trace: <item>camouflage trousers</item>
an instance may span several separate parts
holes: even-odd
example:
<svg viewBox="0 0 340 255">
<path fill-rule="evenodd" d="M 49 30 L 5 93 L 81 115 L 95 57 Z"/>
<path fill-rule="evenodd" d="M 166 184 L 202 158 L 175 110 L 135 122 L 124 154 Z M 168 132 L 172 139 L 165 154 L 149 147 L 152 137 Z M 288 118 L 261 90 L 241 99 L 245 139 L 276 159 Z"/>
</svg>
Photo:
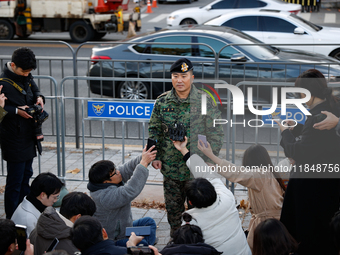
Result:
<svg viewBox="0 0 340 255">
<path fill-rule="evenodd" d="M 163 178 L 164 196 L 165 200 L 165 204 L 167 212 L 168 223 L 170 224 L 171 230 L 171 236 L 174 231 L 180 227 L 182 223 L 182 214 L 185 210 L 186 195 L 185 194 L 185 186 L 188 181 L 184 181 L 174 180 L 170 178 L 164 177 Z"/>
</svg>

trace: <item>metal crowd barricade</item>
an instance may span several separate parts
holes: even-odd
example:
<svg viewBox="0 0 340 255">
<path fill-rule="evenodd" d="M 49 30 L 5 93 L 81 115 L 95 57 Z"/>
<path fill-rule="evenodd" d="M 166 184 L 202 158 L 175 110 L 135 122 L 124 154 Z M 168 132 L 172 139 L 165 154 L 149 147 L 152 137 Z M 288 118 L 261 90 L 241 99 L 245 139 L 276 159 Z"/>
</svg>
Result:
<svg viewBox="0 0 340 255">
<path fill-rule="evenodd" d="M 72 57 L 55 57 L 47 56 L 49 57 L 41 56 L 36 56 L 37 64 L 37 75 L 33 76 L 37 77 L 40 75 L 46 75 L 51 77 L 55 77 L 55 73 L 60 72 L 62 77 L 67 76 L 73 75 L 77 74 L 77 69 L 75 63 L 77 58 L 74 52 L 73 48 L 69 43 L 62 41 L 53 41 L 45 40 L 47 41 L 32 40 L 28 41 L 22 40 L 0 40 L 0 46 L 3 44 L 9 44 L 12 46 L 18 45 L 18 47 L 24 45 L 28 43 L 31 45 L 41 45 L 42 44 L 46 45 L 53 44 L 58 44 L 61 46 L 65 46 L 65 49 L 69 49 Z M 50 82 L 50 88 L 49 92 L 46 86 L 41 84 L 40 80 L 38 80 L 37 84 L 43 94 L 47 96 L 53 96 L 54 91 L 52 82 Z M 51 109 L 50 119 L 52 120 L 52 124 L 51 133 L 46 133 L 45 137 L 46 136 L 56 136 L 56 133 L 53 127 L 54 120 L 54 116 L 53 112 L 55 111 L 54 107 L 52 104 Z M 4 65 L 7 61 L 11 61 L 11 55 L 0 55 L 0 66 L 1 72 Z M 71 64 L 71 69 L 66 65 L 69 63 Z M 43 69 L 47 68 L 47 71 L 43 71 Z M 60 62 L 60 68 L 57 67 Z M 32 50 L 34 51 L 34 46 Z M 77 123 L 74 124 L 77 125 Z"/>
<path fill-rule="evenodd" d="M 75 129 L 76 145 L 79 138 L 85 138 L 84 126 L 82 125 L 83 132 L 81 137 L 79 134 L 79 124 L 80 122 L 77 116 L 80 112 L 78 107 L 81 100 L 93 99 L 94 100 L 108 100 L 101 97 L 99 98 L 92 98 L 88 90 L 88 97 L 79 97 L 79 80 L 87 81 L 89 80 L 114 81 L 118 79 L 118 77 L 103 78 L 97 77 L 83 77 L 78 75 L 85 70 L 79 70 L 83 67 L 79 63 L 86 61 L 87 66 L 92 59 L 86 58 L 78 57 L 79 50 L 87 45 L 100 43 L 85 43 L 74 49 L 68 44 L 64 42 L 46 41 L 30 41 L 30 43 L 44 44 L 49 43 L 60 43 L 67 46 L 70 50 L 72 56 L 67 58 L 53 57 L 37 57 L 39 63 L 38 70 L 38 76 L 34 77 L 39 77 L 42 64 L 46 61 L 49 63 L 48 66 L 50 77 L 53 74 L 52 61 L 60 61 L 61 65 L 61 75 L 63 79 L 59 84 L 63 85 L 58 89 L 58 93 L 53 92 L 53 85 L 50 90 L 50 94 L 45 98 L 55 99 L 60 101 L 61 109 L 61 114 L 63 114 L 61 130 L 58 131 L 59 123 L 57 114 L 55 125 L 54 122 L 54 106 L 56 109 L 56 115 L 58 110 L 57 104 L 52 104 L 50 118 L 52 121 L 52 135 L 56 135 L 56 139 L 60 138 L 58 134 L 64 132 L 61 136 L 64 140 L 67 135 L 66 127 L 65 106 L 65 100 L 74 100 L 74 117 L 70 117 L 71 121 L 75 120 Z M 215 57 L 209 62 L 215 64 L 215 71 L 214 75 L 216 79 L 220 77 L 219 72 L 219 56 L 223 49 L 223 48 L 217 53 L 208 45 L 200 43 L 171 43 L 175 44 L 203 45 L 211 49 Z M 150 67 L 151 78 L 147 78 L 148 81 L 153 82 L 170 82 L 170 79 L 158 79 L 152 78 L 152 64 L 161 62 L 164 66 L 167 61 L 149 61 Z M 129 139 L 128 122 L 122 124 L 122 137 L 115 135 L 111 138 L 118 139 L 122 139 L 125 143 L 125 139 Z M 66 81 L 73 81 L 73 87 L 74 97 L 63 95 Z M 269 66 L 278 65 L 296 65 L 297 69 L 301 68 L 302 64 L 307 66 L 308 62 L 302 63 L 280 62 L 282 63 L 272 62 L 266 62 Z M 239 64 L 244 64 L 244 72 L 246 72 L 246 65 L 251 65 L 259 68 L 259 65 L 263 65 L 263 62 L 230 62 L 230 65 Z M 142 136 L 140 133 L 140 126 L 138 123 L 138 136 L 132 139 L 140 140 L 143 139 L 144 144 L 145 124 L 147 122 L 142 122 Z M 133 81 L 141 81 L 146 79 L 139 77 L 133 78 L 123 77 L 118 80 Z M 63 166 L 58 166 L 58 173 L 65 177 L 65 162 L 63 162 Z M 268 45 L 266 44 L 256 44 L 252 45 L 246 44 L 230 44 L 223 47 L 238 46 L 245 46 Z M 229 90 L 226 98 L 221 99 L 228 102 L 228 109 L 231 109 L 230 105 L 231 101 Z M 10 60 L 10 56 L 0 56 L 1 69 L 6 59 Z M 110 44 L 135 44 L 135 42 L 104 42 Z M 69 61 L 72 66 L 69 71 L 64 69 L 65 61 Z M 107 62 L 122 61 L 121 60 L 110 59 L 112 60 L 95 60 L 101 63 Z M 1 41 L 0 46 L 2 42 L 6 43 L 24 43 L 28 41 Z M 227 139 L 232 136 L 229 125 L 227 127 Z M 227 115 L 227 119 L 231 120 L 231 112 L 228 111 Z M 82 118 L 82 124 L 85 120 L 91 122 L 93 119 Z M 137 60 L 129 60 L 125 62 L 141 62 Z M 315 65 L 329 65 L 335 63 L 325 63 Z M 101 136 L 103 142 L 107 136 L 105 134 Z M 227 159 L 229 159 L 229 148 L 227 148 Z M 170 44 L 168 43 L 146 43 L 149 44 Z M 91 131 L 88 137 L 95 137 Z M 64 78 L 68 73 L 71 77 Z M 317 45 L 330 45 L 328 44 L 314 44 Z M 265 82 L 260 82 L 262 86 Z M 203 69 L 204 63 L 201 63 Z M 53 131 L 56 126 L 56 132 Z M 56 146 L 60 145 L 59 141 Z M 225 81 L 221 81 L 222 83 L 226 83 Z M 311 66 L 315 63 L 310 63 Z M 196 78 L 194 82 L 198 81 Z M 254 137 L 258 137 L 258 134 Z M 232 148 L 233 151 L 236 148 Z M 66 160 L 63 157 L 62 160 Z M 226 145 L 229 146 L 228 142 Z M 88 70 L 88 65 L 86 71 Z M 65 91 L 69 92 L 70 90 Z"/>
<path fill-rule="evenodd" d="M 111 81 L 119 79 L 121 80 L 122 78 L 118 78 L 88 77 L 65 77 L 60 84 L 60 88 L 59 93 L 60 98 L 61 126 L 64 127 L 65 123 L 65 113 L 64 108 L 65 104 L 64 101 L 69 99 L 79 101 L 81 102 L 82 130 L 82 134 L 81 138 L 82 142 L 82 152 L 83 156 L 82 161 L 82 171 L 83 180 L 86 180 L 85 173 L 85 121 L 100 121 L 102 124 L 102 159 L 105 159 L 105 135 L 104 122 L 108 121 L 111 122 L 122 122 L 122 164 L 125 160 L 125 138 L 124 127 L 126 122 L 139 122 L 143 124 L 143 129 L 142 144 L 143 148 L 145 144 L 145 124 L 149 122 L 148 120 L 134 120 L 122 119 L 100 118 L 95 119 L 90 117 L 86 117 L 85 108 L 85 101 L 99 101 L 122 102 L 126 102 L 127 100 L 121 99 L 102 98 L 68 97 L 63 94 L 66 81 L 71 80 L 98 80 Z M 66 173 L 65 150 L 65 131 L 63 127 L 61 130 L 61 136 L 62 170 L 61 177 L 65 178 Z M 200 80 L 198 79 L 194 82 L 217 83 L 222 83 L 226 84 L 226 82 L 221 80 Z M 171 79 L 155 79 L 155 78 L 151 80 L 154 82 L 171 82 Z M 154 100 L 128 100 L 130 102 L 154 102 Z M 130 81 L 137 79 L 129 78 L 124 78 L 123 80 Z M 227 142 L 226 146 L 228 155 L 229 155 L 229 145 Z M 144 80 L 139 78 L 137 80 Z"/>
<path fill-rule="evenodd" d="M 231 126 L 231 140 L 232 146 L 231 144 L 232 157 L 231 159 L 233 163 L 235 163 L 235 159 L 236 143 L 243 144 L 262 143 L 260 144 L 266 145 L 263 141 L 259 141 L 259 128 L 265 128 L 275 132 L 275 128 L 267 126 L 261 127 L 256 126 L 255 131 L 254 140 L 249 142 L 244 140 L 244 131 L 243 134 L 243 140 L 237 142 L 236 135 L 236 125 Z M 257 86 L 257 89 L 259 86 L 264 87 L 272 87 L 274 86 L 279 88 L 286 87 L 290 87 L 294 86 L 294 82 L 258 82 L 244 81 L 237 84 L 236 83 L 236 87 L 240 88 L 242 86 Z M 280 141 L 281 133 L 279 129 L 280 128 L 276 128 L 277 132 L 276 133 L 276 143 L 273 144 L 276 146 L 276 162 L 279 162 L 280 155 Z M 261 106 L 272 106 L 269 103 L 265 104 L 254 101 L 253 105 L 257 110 Z M 333 88 L 338 87 L 337 84 L 329 83 L 328 86 Z M 232 107 L 228 107 L 228 116 L 231 116 Z M 232 123 L 236 122 L 236 115 L 232 115 Z M 277 104 L 277 107 L 281 108 L 281 104 Z M 254 115 L 257 120 L 259 115 Z M 273 143 L 269 143 L 268 146 Z M 232 104 L 232 100 L 230 100 Z M 270 138 L 271 140 L 271 135 Z"/>
<path fill-rule="evenodd" d="M 75 50 L 72 46 L 65 42 L 58 41 L 29 41 L 30 44 L 44 44 L 57 43 L 69 48 L 71 55 L 65 58 L 57 57 L 37 57 L 38 62 L 38 66 L 37 70 L 38 74 L 48 75 L 56 78 L 59 83 L 61 79 L 57 77 L 58 74 L 62 78 L 69 76 L 80 76 L 85 74 L 89 69 L 90 58 L 80 57 L 79 54 L 81 49 L 90 45 L 102 44 L 102 43 L 115 45 L 120 44 L 136 44 L 136 42 L 89 42 L 79 45 Z M 77 149 L 79 146 L 79 133 L 80 129 L 79 110 L 79 106 L 74 100 L 74 106 L 72 106 L 74 112 L 71 119 L 70 117 L 67 123 L 73 123 L 72 129 L 68 127 L 66 131 L 66 136 L 75 140 Z M 213 50 L 211 46 L 201 43 L 159 43 L 161 42 L 152 43 L 148 42 L 147 44 L 155 44 L 159 45 L 164 44 L 199 45 L 203 45 L 209 48 L 215 57 L 208 61 L 201 63 L 202 70 L 205 68 L 203 63 L 208 63 L 214 65 L 214 71 L 212 70 L 215 79 L 221 79 L 219 72 L 219 66 L 222 62 L 219 58 L 220 53 L 223 49 L 218 54 Z M 68 92 L 73 92 L 74 97 L 84 97 L 84 93 L 79 90 L 80 83 L 76 79 L 72 81 L 73 85 L 72 91 L 68 90 Z M 257 67 L 264 63 L 248 62 L 240 62 L 239 64 L 245 65 L 245 67 L 250 65 Z M 10 60 L 11 56 L 7 55 L 5 56 L 0 56 L 0 70 L 3 66 L 6 59 Z M 28 41 L 21 41 L 14 40 L 10 41 L 1 41 L 0 46 L 2 43 L 19 44 L 24 44 Z M 149 60 L 151 77 L 152 79 L 152 64 L 158 64 L 161 62 L 165 66 L 166 61 L 153 61 Z M 269 45 L 267 44 L 256 44 L 252 45 L 246 44 L 229 44 L 224 47 L 235 46 L 244 46 Z M 108 62 L 123 61 L 121 60 L 110 59 L 112 60 L 95 60 L 101 63 Z M 280 63 L 283 65 L 293 64 L 298 67 L 309 63 Z M 55 134 L 54 125 L 52 125 L 51 133 L 46 133 L 46 135 L 54 136 Z M 88 135 L 90 137 L 99 137 L 91 131 Z M 141 63 L 137 60 L 127 60 L 126 64 L 130 62 Z M 316 44 L 313 46 L 322 46 L 329 45 L 331 44 Z M 267 62 L 268 65 L 279 64 L 272 62 Z M 126 130 L 129 131 L 130 125 L 126 125 Z M 230 62 L 230 65 L 234 64 L 238 64 L 238 62 Z M 88 97 L 92 96 L 88 90 Z M 121 137 L 115 135 L 114 137 L 120 139 Z M 283 46 L 286 44 L 274 44 L 277 45 Z M 128 78 L 128 74 L 125 74 L 125 78 Z M 44 85 L 39 87 L 45 89 Z M 199 65 L 199 62 L 192 61 Z M 303 44 L 293 44 L 296 45 L 305 45 Z M 163 91 L 165 87 L 163 82 Z M 54 110 L 52 107 L 51 109 L 52 113 Z M 142 128 L 139 124 L 139 130 Z M 60 69 L 58 66 L 60 61 Z M 51 118 L 53 121 L 53 113 Z M 137 138 L 141 140 L 141 136 Z M 142 77 L 138 76 L 137 79 Z M 144 44 L 145 42 L 140 42 Z"/>
<path fill-rule="evenodd" d="M 294 86 L 294 83 L 290 82 L 258 82 L 244 81 L 237 84 L 236 83 L 236 87 L 240 88 L 242 86 L 255 86 L 259 89 L 259 86 L 264 87 L 284 87 Z M 236 139 L 236 127 L 234 124 L 231 129 L 232 153 L 232 162 L 235 162 Z M 243 140 L 239 143 L 248 144 L 255 143 L 259 143 L 266 144 L 263 142 L 259 142 L 259 128 L 260 127 L 256 126 L 255 129 L 254 141 L 250 142 L 246 142 L 244 139 L 244 133 L 243 136 Z M 279 160 L 279 155 L 280 147 L 279 140 L 280 132 L 278 132 L 278 139 L 276 140 L 277 158 L 276 157 L 277 163 Z M 253 106 L 257 109 L 261 106 L 268 106 L 269 104 L 270 103 L 266 104 L 260 103 L 255 101 L 254 103 L 253 101 Z M 236 115 L 232 115 L 232 123 L 236 122 Z M 259 119 L 258 118 L 259 115 L 255 115 L 255 119 Z M 267 127 L 262 127 L 265 128 L 270 128 L 270 133 L 273 128 Z M 278 108 L 282 105 L 278 104 L 277 106 Z M 228 110 L 229 112 L 233 109 L 229 108 Z M 271 141 L 271 137 L 270 135 L 270 139 Z M 279 128 L 278 131 L 280 131 Z"/>
</svg>

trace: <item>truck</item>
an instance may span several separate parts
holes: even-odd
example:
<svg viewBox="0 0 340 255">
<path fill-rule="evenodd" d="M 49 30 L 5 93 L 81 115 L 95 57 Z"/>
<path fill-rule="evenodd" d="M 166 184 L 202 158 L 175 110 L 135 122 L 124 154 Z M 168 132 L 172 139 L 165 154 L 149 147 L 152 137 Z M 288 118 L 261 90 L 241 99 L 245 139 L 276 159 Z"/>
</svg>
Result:
<svg viewBox="0 0 340 255">
<path fill-rule="evenodd" d="M 92 40 L 99 40 L 108 33 L 116 33 L 126 31 L 132 26 L 138 32 L 141 28 L 141 20 L 140 9 L 137 5 L 130 14 L 126 12 L 129 0 L 0 0 L 0 40 L 11 40 L 16 34 L 20 39 L 24 39 L 36 32 L 66 32 L 68 31 L 73 42 L 80 43 Z"/>
</svg>

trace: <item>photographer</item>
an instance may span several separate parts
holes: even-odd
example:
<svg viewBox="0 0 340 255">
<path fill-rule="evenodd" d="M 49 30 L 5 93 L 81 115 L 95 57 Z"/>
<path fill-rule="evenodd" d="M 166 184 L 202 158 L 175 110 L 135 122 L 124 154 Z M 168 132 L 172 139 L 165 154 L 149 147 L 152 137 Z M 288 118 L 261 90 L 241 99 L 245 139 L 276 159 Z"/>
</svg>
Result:
<svg viewBox="0 0 340 255">
<path fill-rule="evenodd" d="M 30 49 L 23 47 L 14 51 L 11 62 L 6 63 L 4 67 L 3 72 L 0 77 L 0 85 L 3 85 L 2 92 L 7 96 L 6 104 L 3 109 L 8 112 L 1 124 L 1 133 L 0 137 L 2 154 L 3 159 L 7 161 L 7 174 L 5 194 L 5 206 L 6 218 L 10 218 L 18 205 L 30 191 L 29 180 L 33 173 L 32 165 L 34 156 L 36 158 L 36 138 L 33 117 L 23 110 L 35 104 L 40 105 L 43 110 L 44 104 L 44 98 L 40 93 L 39 89 L 34 81 L 30 72 L 37 67 L 34 53 Z"/>
<path fill-rule="evenodd" d="M 146 183 L 149 173 L 148 166 L 151 161 L 155 159 L 157 151 L 152 146 L 148 151 L 145 147 L 141 155 L 133 159 L 118 167 L 111 161 L 107 160 L 101 160 L 92 165 L 89 171 L 89 182 L 87 186 L 90 192 L 90 195 L 96 204 L 96 211 L 93 217 L 99 220 L 107 232 L 108 237 L 114 240 L 118 246 L 126 246 L 127 239 L 125 233 L 126 227 L 150 226 L 151 230 L 149 234 L 140 243 L 144 245 L 153 245 L 156 240 L 156 223 L 152 218 L 146 217 L 132 221 L 131 203 L 142 191 Z"/>
</svg>

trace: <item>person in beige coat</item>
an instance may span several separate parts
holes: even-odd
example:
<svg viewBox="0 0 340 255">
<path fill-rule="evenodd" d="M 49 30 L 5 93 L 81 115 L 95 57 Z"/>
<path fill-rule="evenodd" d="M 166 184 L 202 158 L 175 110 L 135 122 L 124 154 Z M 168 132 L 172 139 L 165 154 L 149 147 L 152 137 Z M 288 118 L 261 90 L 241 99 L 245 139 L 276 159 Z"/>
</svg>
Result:
<svg viewBox="0 0 340 255">
<path fill-rule="evenodd" d="M 271 170 L 273 169 L 277 171 L 278 167 L 274 168 L 268 153 L 264 147 L 258 144 L 253 145 L 246 150 L 243 156 L 242 166 L 237 166 L 226 160 L 219 158 L 213 154 L 209 143 L 207 143 L 208 147 L 205 147 L 205 145 L 199 141 L 198 148 L 207 156 L 216 163 L 216 167 L 210 169 L 217 172 L 228 180 L 232 182 L 238 183 L 248 188 L 248 192 L 249 200 L 252 212 L 252 217 L 249 224 L 247 241 L 251 249 L 253 248 L 253 241 L 254 231 L 258 224 L 266 219 L 271 218 L 280 219 L 281 210 L 283 202 L 285 187 L 282 180 L 277 172 Z"/>
</svg>

